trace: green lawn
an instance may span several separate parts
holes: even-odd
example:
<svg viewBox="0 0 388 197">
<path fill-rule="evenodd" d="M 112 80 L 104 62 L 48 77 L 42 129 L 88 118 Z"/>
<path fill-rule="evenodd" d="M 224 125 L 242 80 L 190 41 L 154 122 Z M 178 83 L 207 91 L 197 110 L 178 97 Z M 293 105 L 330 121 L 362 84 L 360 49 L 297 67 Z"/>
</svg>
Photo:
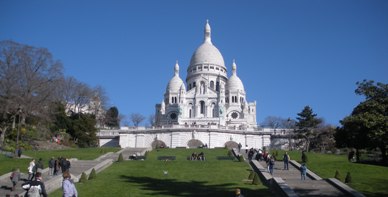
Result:
<svg viewBox="0 0 388 197">
<path fill-rule="evenodd" d="M 113 196 L 124 196 L 136 197 L 159 196 L 163 197 L 180 196 L 217 196 L 222 197 L 234 195 L 234 190 L 237 186 L 242 189 L 244 195 L 249 196 L 272 196 L 269 190 L 264 185 L 253 185 L 244 181 L 248 177 L 250 168 L 246 162 L 239 162 L 231 160 L 218 160 L 217 156 L 227 156 L 227 149 L 163 149 L 158 151 L 153 151 L 149 153 L 147 160 L 143 161 L 127 161 L 119 163 L 115 163 L 110 167 L 97 175 L 97 179 L 91 180 L 84 183 L 77 183 L 76 185 L 80 196 Z M 207 161 L 190 161 L 186 159 L 194 151 L 198 152 L 204 151 Z M 157 156 L 176 156 L 176 160 L 172 161 L 163 161 L 157 160 Z M 61 188 L 49 196 L 57 197 L 61 197 Z M 164 171 L 168 171 L 168 175 L 164 175 Z"/>
<path fill-rule="evenodd" d="M 341 181 L 344 182 L 347 172 L 350 172 L 352 179 L 352 183 L 349 184 L 349 186 L 369 197 L 373 197 L 388 196 L 388 167 L 364 164 L 354 163 L 348 162 L 347 155 L 325 154 L 315 153 L 307 153 L 308 158 L 307 167 L 314 172 L 323 178 L 333 178 L 335 175 L 335 171 L 338 170 L 341 176 Z M 301 162 L 301 152 L 291 151 L 293 152 L 289 152 L 291 159 Z M 278 151 L 278 159 L 281 159 L 285 151 Z"/>
<path fill-rule="evenodd" d="M 48 165 L 48 160 L 52 157 L 57 157 L 61 156 L 69 158 L 75 158 L 89 160 L 95 159 L 104 154 L 108 152 L 115 152 L 119 150 L 119 148 L 85 148 L 81 149 L 70 149 L 62 150 L 28 151 L 24 151 L 23 154 L 31 157 L 37 159 L 42 158 L 45 169 Z M 27 169 L 29 162 L 32 160 L 30 159 L 9 158 L 4 155 L 0 155 L 0 174 L 4 174 L 10 172 L 14 168 L 19 168 L 21 172 L 27 173 Z"/>
</svg>

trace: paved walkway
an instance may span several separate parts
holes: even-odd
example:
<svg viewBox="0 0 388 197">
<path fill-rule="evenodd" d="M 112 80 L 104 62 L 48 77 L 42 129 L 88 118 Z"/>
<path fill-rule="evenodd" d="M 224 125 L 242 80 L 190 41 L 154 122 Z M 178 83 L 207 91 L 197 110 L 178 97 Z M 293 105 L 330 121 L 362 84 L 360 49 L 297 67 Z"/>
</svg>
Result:
<svg viewBox="0 0 388 197">
<path fill-rule="evenodd" d="M 297 195 L 301 197 L 306 196 L 327 196 L 327 197 L 331 196 L 336 197 L 347 196 L 347 195 L 323 179 L 319 180 L 314 180 L 307 176 L 306 175 L 306 180 L 301 180 L 301 174 L 299 168 L 297 168 L 290 163 L 289 166 L 289 170 L 283 170 L 283 165 L 284 165 L 282 161 L 276 161 L 274 169 L 273 177 L 278 177 L 282 178 L 285 182 Z M 264 168 L 268 165 L 263 161 L 259 162 Z"/>
<path fill-rule="evenodd" d="M 274 168 L 273 178 L 280 177 L 284 182 L 293 192 L 290 192 L 297 195 L 301 197 L 310 196 L 338 197 L 347 196 L 362 196 L 362 194 L 357 192 L 356 191 L 354 195 L 350 195 L 342 190 L 338 189 L 337 187 L 330 183 L 328 179 L 322 179 L 317 175 L 310 171 L 312 176 L 306 176 L 306 180 L 301 180 L 301 174 L 299 168 L 300 164 L 295 161 L 289 162 L 289 170 L 284 170 L 284 165 L 283 161 L 276 161 Z M 259 163 L 263 169 L 259 173 L 266 173 L 270 176 L 267 172 L 267 165 L 265 161 L 261 161 L 257 163 Z M 248 163 L 247 156 L 245 150 L 242 150 L 241 153 Z M 355 191 L 343 184 L 345 188 L 353 192 Z"/>
<path fill-rule="evenodd" d="M 115 153 L 108 153 L 94 160 L 83 160 L 71 159 L 71 165 L 70 172 L 73 179 L 78 180 L 83 172 L 91 171 L 94 167 L 97 171 L 101 171 L 110 165 L 108 162 L 117 161 L 119 154 L 122 153 L 124 159 L 128 159 L 130 155 L 137 154 L 143 155 L 147 149 L 141 148 L 131 148 L 129 149 L 123 149 Z M 9 178 L 11 173 L 7 173 L 7 174 L 0 176 L 0 197 L 10 196 L 14 197 L 15 196 L 23 196 L 26 191 L 21 188 L 23 181 L 19 181 L 16 187 L 16 191 L 11 191 L 12 184 Z M 61 187 L 62 178 L 61 174 L 54 176 L 48 175 L 48 167 L 42 171 L 43 176 L 43 180 L 45 184 L 47 192 L 49 193 Z M 26 179 L 29 175 L 22 173 L 21 176 L 22 180 Z"/>
</svg>

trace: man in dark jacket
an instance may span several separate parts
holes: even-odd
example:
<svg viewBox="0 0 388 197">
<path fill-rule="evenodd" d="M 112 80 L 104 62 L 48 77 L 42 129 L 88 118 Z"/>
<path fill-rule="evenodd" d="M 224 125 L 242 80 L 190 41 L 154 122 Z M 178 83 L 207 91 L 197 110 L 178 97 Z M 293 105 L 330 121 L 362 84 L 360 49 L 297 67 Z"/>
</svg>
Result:
<svg viewBox="0 0 388 197">
<path fill-rule="evenodd" d="M 48 196 L 46 191 L 45 186 L 42 180 L 42 177 L 40 172 L 37 172 L 35 175 L 35 180 L 26 182 L 27 183 L 22 184 L 22 188 L 26 190 L 27 190 L 26 195 L 27 196 L 35 197 L 39 197 L 42 195 L 43 197 L 47 197 Z"/>
</svg>

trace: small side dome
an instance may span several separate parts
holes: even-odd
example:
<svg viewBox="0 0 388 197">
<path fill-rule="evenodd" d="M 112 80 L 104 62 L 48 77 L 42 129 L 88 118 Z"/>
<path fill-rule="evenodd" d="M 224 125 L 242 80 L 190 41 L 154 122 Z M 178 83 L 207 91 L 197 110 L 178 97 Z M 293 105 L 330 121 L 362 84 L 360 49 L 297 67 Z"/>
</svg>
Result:
<svg viewBox="0 0 388 197">
<path fill-rule="evenodd" d="M 237 65 L 236 67 L 235 61 L 233 61 L 232 70 L 232 75 L 228 80 L 226 86 L 226 90 L 229 91 L 240 91 L 238 90 L 245 92 L 245 90 L 243 84 L 241 80 L 237 75 L 236 69 L 237 71 Z"/>
<path fill-rule="evenodd" d="M 177 61 L 174 68 L 174 76 L 169 82 L 166 89 L 166 92 L 170 91 L 171 92 L 179 92 L 182 86 L 184 88 L 184 92 L 185 90 L 186 92 L 185 87 L 183 80 L 179 77 L 179 66 Z"/>
</svg>

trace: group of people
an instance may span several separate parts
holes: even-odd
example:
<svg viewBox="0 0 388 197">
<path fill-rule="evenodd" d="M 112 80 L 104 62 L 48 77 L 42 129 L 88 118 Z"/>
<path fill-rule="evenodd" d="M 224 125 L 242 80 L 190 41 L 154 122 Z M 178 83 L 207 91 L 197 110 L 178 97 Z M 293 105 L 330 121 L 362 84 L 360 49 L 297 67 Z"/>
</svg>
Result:
<svg viewBox="0 0 388 197">
<path fill-rule="evenodd" d="M 24 183 L 22 184 L 22 188 L 26 190 L 26 196 L 34 197 L 34 196 L 38 197 L 42 196 L 47 197 L 47 194 L 43 180 L 42 171 L 44 169 L 43 160 L 40 158 L 35 164 L 35 159 L 32 159 L 28 167 L 28 177 Z M 69 171 L 71 165 L 69 160 L 65 158 L 61 157 L 55 160 L 53 156 L 48 162 L 49 169 L 48 174 L 50 176 L 57 175 L 60 169 L 62 172 L 63 180 L 62 184 L 63 194 L 64 197 L 77 197 L 78 193 L 74 184 L 71 178 Z M 16 168 L 12 172 L 10 177 L 12 184 L 11 190 L 14 191 L 17 184 L 21 179 L 20 169 Z"/>
<path fill-rule="evenodd" d="M 275 163 L 276 159 L 275 154 L 271 154 L 268 152 L 264 150 L 264 151 L 260 149 L 258 150 L 251 148 L 252 149 L 247 149 L 245 150 L 247 154 L 249 160 L 253 160 L 254 159 L 258 161 L 265 161 L 267 165 L 267 169 L 270 174 L 273 175 Z M 303 162 L 300 168 L 301 176 L 301 180 L 305 180 L 306 178 L 307 168 L 305 162 L 306 164 L 306 159 L 303 157 L 306 157 L 305 152 L 303 152 L 302 157 L 302 162 Z M 283 170 L 289 170 L 289 167 L 290 157 L 288 153 L 289 152 L 285 152 L 282 159 L 283 163 Z M 241 151 L 241 144 L 238 145 L 239 151 Z"/>
<path fill-rule="evenodd" d="M 194 151 L 191 155 L 190 160 L 197 160 L 204 161 L 205 160 L 205 156 L 203 152 L 201 152 L 198 154 L 195 152 Z"/>
</svg>

